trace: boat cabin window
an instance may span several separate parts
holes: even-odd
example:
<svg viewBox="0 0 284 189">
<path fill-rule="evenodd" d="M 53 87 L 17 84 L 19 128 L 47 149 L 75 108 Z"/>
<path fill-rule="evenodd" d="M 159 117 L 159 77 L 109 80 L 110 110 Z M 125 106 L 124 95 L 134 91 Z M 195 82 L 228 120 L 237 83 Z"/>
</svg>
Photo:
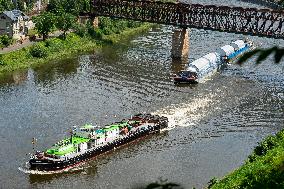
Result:
<svg viewBox="0 0 284 189">
<path fill-rule="evenodd" d="M 80 131 L 88 132 L 90 130 L 85 128 L 80 128 Z"/>
<path fill-rule="evenodd" d="M 181 77 L 187 77 L 196 76 L 198 75 L 194 72 L 186 71 L 180 71 L 177 75 Z"/>
</svg>

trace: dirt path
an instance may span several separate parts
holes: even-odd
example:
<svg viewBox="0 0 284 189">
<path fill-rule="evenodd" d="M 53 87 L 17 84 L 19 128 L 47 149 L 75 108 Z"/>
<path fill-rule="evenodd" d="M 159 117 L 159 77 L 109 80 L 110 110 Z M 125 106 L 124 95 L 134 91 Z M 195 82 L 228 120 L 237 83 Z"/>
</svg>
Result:
<svg viewBox="0 0 284 189">
<path fill-rule="evenodd" d="M 37 42 L 37 41 L 41 41 L 43 39 L 41 38 L 37 38 L 36 41 L 31 41 L 27 39 L 23 41 L 23 43 L 21 44 L 18 42 L 13 45 L 12 45 L 8 47 L 6 47 L 2 49 L 0 49 L 0 54 L 4 54 L 18 50 L 22 48 L 27 47 Z M 57 37 L 63 33 L 60 31 L 56 31 L 49 35 L 50 38 L 55 37 Z"/>
<path fill-rule="evenodd" d="M 11 46 L 1 49 L 0 50 L 0 54 L 3 54 L 18 50 L 25 47 L 29 46 L 35 43 L 36 42 L 32 42 L 28 40 L 24 40 L 22 44 L 21 44 L 18 42 L 15 44 Z"/>
</svg>

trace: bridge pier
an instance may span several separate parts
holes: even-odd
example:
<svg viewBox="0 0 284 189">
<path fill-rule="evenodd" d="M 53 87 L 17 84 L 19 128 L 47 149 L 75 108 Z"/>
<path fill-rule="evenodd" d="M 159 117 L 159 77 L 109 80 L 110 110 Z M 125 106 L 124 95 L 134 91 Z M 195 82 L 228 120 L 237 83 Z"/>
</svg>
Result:
<svg viewBox="0 0 284 189">
<path fill-rule="evenodd" d="M 79 16 L 78 21 L 79 25 L 80 24 L 86 25 L 88 22 L 91 22 L 94 28 L 98 28 L 99 26 L 99 22 L 98 17 L 83 16 Z"/>
<path fill-rule="evenodd" d="M 174 29 L 172 37 L 172 45 L 171 54 L 172 58 L 176 59 L 180 59 L 184 57 L 187 57 L 189 52 L 189 32 L 187 28 L 177 28 L 179 29 Z"/>
<path fill-rule="evenodd" d="M 98 28 L 99 26 L 99 21 L 98 17 L 94 17 L 93 20 L 93 26 L 94 28 Z"/>
</svg>

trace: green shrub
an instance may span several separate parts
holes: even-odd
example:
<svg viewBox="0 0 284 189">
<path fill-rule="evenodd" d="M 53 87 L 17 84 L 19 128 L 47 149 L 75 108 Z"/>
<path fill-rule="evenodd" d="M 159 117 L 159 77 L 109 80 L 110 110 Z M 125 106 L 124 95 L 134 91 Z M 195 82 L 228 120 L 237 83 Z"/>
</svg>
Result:
<svg viewBox="0 0 284 189">
<path fill-rule="evenodd" d="M 92 37 L 95 37 L 96 32 L 94 27 L 90 21 L 88 21 L 86 25 L 88 35 Z"/>
<path fill-rule="evenodd" d="M 81 38 L 79 38 L 81 37 L 74 33 L 69 33 L 66 37 L 66 41 L 69 42 L 73 42 L 80 41 Z"/>
<path fill-rule="evenodd" d="M 0 38 L 0 42 L 3 46 L 4 44 L 4 47 L 8 47 L 9 45 L 13 44 L 13 42 L 14 40 L 7 35 L 1 35 Z"/>
<path fill-rule="evenodd" d="M 269 136 L 256 147 L 253 153 L 249 156 L 249 160 L 241 167 L 217 182 L 210 182 L 210 189 L 224 189 L 228 188 L 233 189 L 270 189 L 284 189 L 284 129 L 278 133 L 274 136 Z"/>
<path fill-rule="evenodd" d="M 127 26 L 129 28 L 134 28 L 138 27 L 142 25 L 141 22 L 133 21 L 128 21 Z"/>
<path fill-rule="evenodd" d="M 269 136 L 256 147 L 255 148 L 252 154 L 248 156 L 248 161 L 251 162 L 255 161 L 257 157 L 263 156 L 266 155 L 267 152 L 272 149 L 276 146 L 278 146 L 280 141 L 283 140 L 284 140 L 284 132 L 280 132 L 275 136 Z"/>
<path fill-rule="evenodd" d="M 279 169 L 273 169 L 268 171 L 265 169 L 261 170 L 261 169 L 253 173 L 248 173 L 240 185 L 240 188 L 253 189 L 283 189 L 284 187 L 284 172 Z"/>
<path fill-rule="evenodd" d="M 45 45 L 46 48 L 47 46 L 48 50 L 48 51 L 52 52 L 56 52 L 60 51 L 64 49 L 64 43 L 61 39 L 57 38 L 53 38 L 46 40 Z"/>
<path fill-rule="evenodd" d="M 44 58 L 48 56 L 47 48 L 45 47 L 43 43 L 38 43 L 34 45 L 30 48 L 30 53 L 33 57 L 40 58 Z"/>
<path fill-rule="evenodd" d="M 2 41 L 0 41 L 0 48 L 3 49 L 5 47 L 3 43 L 2 45 Z"/>
<path fill-rule="evenodd" d="M 88 32 L 86 26 L 85 26 L 81 24 L 78 24 L 74 26 L 74 31 L 78 36 L 83 37 L 87 36 L 88 34 Z"/>
<path fill-rule="evenodd" d="M 4 62 L 3 56 L 4 55 L 0 54 L 0 65 L 2 66 L 6 65 L 5 60 Z"/>
<path fill-rule="evenodd" d="M 27 37 L 28 36 L 30 41 L 35 41 L 37 32 L 35 31 L 37 30 L 31 29 L 29 30 L 28 31 Z"/>
<path fill-rule="evenodd" d="M 101 40 L 103 36 L 103 31 L 102 33 L 101 29 L 96 29 L 95 32 L 95 38 Z"/>
<path fill-rule="evenodd" d="M 219 182 L 218 178 L 214 177 L 208 182 L 208 189 L 209 189 L 215 184 Z"/>
</svg>

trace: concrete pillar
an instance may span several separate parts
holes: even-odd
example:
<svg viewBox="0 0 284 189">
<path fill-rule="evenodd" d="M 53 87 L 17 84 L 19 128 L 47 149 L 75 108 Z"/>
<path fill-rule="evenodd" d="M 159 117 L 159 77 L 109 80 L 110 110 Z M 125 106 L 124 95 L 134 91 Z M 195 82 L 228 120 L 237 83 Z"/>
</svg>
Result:
<svg viewBox="0 0 284 189">
<path fill-rule="evenodd" d="M 184 28 L 177 28 L 179 29 L 174 29 L 172 37 L 172 48 L 171 52 L 172 58 L 179 59 L 184 58 L 182 57 L 187 57 L 189 52 L 189 34 L 188 29 Z"/>
<path fill-rule="evenodd" d="M 94 28 L 98 28 L 99 26 L 99 22 L 98 17 L 95 17 L 93 20 L 93 24 Z"/>
<path fill-rule="evenodd" d="M 81 24 L 85 24 L 83 25 L 87 24 L 88 20 L 89 20 L 89 16 L 79 16 L 78 19 L 78 23 Z"/>
<path fill-rule="evenodd" d="M 85 25 L 89 22 L 91 22 L 94 27 L 94 28 L 98 28 L 99 26 L 99 22 L 98 17 L 94 17 L 94 18 L 87 16 L 79 16 L 78 18 L 78 22 L 79 24 L 83 24 Z"/>
</svg>

